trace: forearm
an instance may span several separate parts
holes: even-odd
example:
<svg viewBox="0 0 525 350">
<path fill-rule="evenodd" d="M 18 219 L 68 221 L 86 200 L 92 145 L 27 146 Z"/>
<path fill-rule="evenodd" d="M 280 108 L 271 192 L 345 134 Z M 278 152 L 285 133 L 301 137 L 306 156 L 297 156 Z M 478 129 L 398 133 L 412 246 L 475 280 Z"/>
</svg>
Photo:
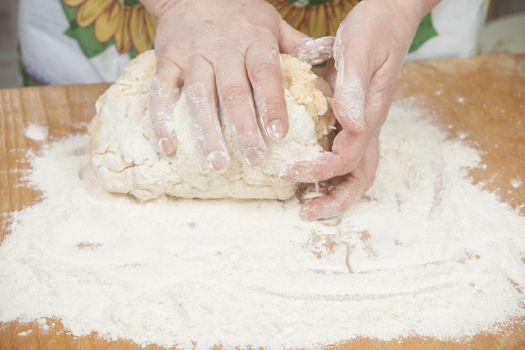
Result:
<svg viewBox="0 0 525 350">
<path fill-rule="evenodd" d="M 424 16 L 434 8 L 440 1 L 441 0 L 424 0 L 418 1 L 416 0 L 416 2 L 419 2 L 421 7 L 420 10 L 422 17 Z"/>
<path fill-rule="evenodd" d="M 423 17 L 427 14 L 441 1 L 439 0 L 392 0 L 397 3 L 397 6 L 405 8 L 413 12 L 415 16 L 417 16 L 420 21 Z"/>
<path fill-rule="evenodd" d="M 158 18 L 160 14 L 165 12 L 166 11 L 171 7 L 175 5 L 182 0 L 139 0 L 142 4 L 150 14 L 157 18 Z"/>
</svg>

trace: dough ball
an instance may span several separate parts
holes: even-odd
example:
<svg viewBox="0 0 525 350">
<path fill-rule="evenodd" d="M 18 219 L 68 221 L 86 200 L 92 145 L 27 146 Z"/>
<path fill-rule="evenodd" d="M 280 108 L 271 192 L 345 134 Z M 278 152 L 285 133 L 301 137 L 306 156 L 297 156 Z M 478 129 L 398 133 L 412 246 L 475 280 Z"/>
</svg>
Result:
<svg viewBox="0 0 525 350">
<path fill-rule="evenodd" d="M 221 124 L 231 158 L 229 166 L 225 171 L 218 173 L 209 168 L 192 132 L 192 118 L 186 104 L 183 90 L 173 112 L 173 125 L 178 139 L 176 155 L 165 156 L 157 152 L 157 146 L 148 111 L 148 95 L 150 83 L 155 70 L 156 58 L 153 50 L 142 54 L 129 63 L 123 74 L 98 100 L 96 106 L 97 114 L 89 126 L 91 140 L 90 151 L 92 167 L 101 185 L 109 192 L 130 194 L 141 200 L 148 200 L 164 195 L 183 198 L 218 198 L 289 199 L 297 190 L 299 184 L 281 179 L 293 161 L 317 159 L 328 146 L 335 119 L 329 110 L 330 89 L 324 81 L 311 72 L 311 66 L 290 56 L 281 55 L 282 74 L 289 119 L 289 132 L 284 139 L 276 141 L 264 136 L 268 149 L 267 157 L 264 166 L 257 168 L 246 165 L 236 147 L 231 124 L 227 118 L 221 118 Z"/>
</svg>

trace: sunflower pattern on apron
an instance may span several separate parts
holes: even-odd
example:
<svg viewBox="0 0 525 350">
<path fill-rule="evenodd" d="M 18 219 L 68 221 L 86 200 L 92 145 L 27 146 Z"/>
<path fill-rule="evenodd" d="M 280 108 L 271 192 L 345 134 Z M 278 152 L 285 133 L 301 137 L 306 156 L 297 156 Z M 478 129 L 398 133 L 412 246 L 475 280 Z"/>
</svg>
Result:
<svg viewBox="0 0 525 350">
<path fill-rule="evenodd" d="M 277 10 L 286 22 L 295 28 L 312 37 L 335 36 L 340 23 L 342 22 L 348 13 L 360 0 L 268 0 Z"/>
<path fill-rule="evenodd" d="M 35 10 L 24 10 L 29 18 L 37 18 L 49 36 L 54 36 L 57 29 L 64 35 L 59 40 L 64 51 L 60 56 L 66 59 L 74 56 L 78 62 L 78 55 L 74 53 L 74 49 L 87 60 L 80 66 L 91 75 L 96 74 L 102 77 L 101 81 L 113 81 L 128 61 L 143 52 L 153 48 L 156 26 L 156 21 L 145 9 L 139 0 L 58 0 L 46 0 L 47 6 L 62 12 L 62 20 L 47 24 L 43 19 L 50 14 L 41 14 Z M 268 0 L 290 25 L 310 36 L 317 37 L 336 34 L 337 29 L 348 13 L 360 0 Z M 26 59 L 21 69 L 25 85 L 69 82 L 69 76 L 63 67 L 51 60 L 46 62 L 54 67 L 52 72 L 62 69 L 57 79 L 55 74 L 46 74 L 47 69 L 35 55 L 42 54 L 36 50 L 21 50 Z M 429 13 L 422 22 L 410 50 L 414 51 L 437 34 L 432 23 L 432 18 Z M 67 42 L 72 39 L 78 44 L 78 48 L 72 47 Z M 20 0 L 28 4 L 37 3 L 40 0 Z M 38 40 L 33 40 L 30 44 L 38 46 Z"/>
<path fill-rule="evenodd" d="M 110 45 L 114 45 L 119 53 L 128 53 L 130 58 L 153 47 L 156 25 L 155 20 L 145 9 L 138 0 L 61 0 L 64 12 L 70 23 L 70 27 L 65 34 L 73 38 L 78 42 L 86 57 L 90 58 L 97 55 Z M 339 25 L 350 11 L 360 0 L 268 0 L 291 26 L 313 37 L 319 37 L 329 35 L 335 35 Z M 426 41 L 437 34 L 432 26 L 431 18 L 429 13 L 422 23 L 412 46 L 410 50 L 415 50 Z"/>
<path fill-rule="evenodd" d="M 131 59 L 139 53 L 149 50 L 153 47 L 156 25 L 155 19 L 148 13 L 138 0 L 61 0 L 64 12 L 70 23 L 70 27 L 65 34 L 73 38 L 78 42 L 86 57 L 90 58 L 97 55 L 109 46 L 113 44 L 119 53 L 128 53 Z"/>
</svg>

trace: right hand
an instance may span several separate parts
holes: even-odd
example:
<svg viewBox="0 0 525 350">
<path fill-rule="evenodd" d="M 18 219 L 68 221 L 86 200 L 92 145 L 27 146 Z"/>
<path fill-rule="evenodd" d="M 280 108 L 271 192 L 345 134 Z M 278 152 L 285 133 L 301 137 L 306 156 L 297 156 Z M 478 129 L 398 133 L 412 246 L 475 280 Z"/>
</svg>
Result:
<svg viewBox="0 0 525 350">
<path fill-rule="evenodd" d="M 180 95 L 180 88 L 184 83 L 185 97 L 193 118 L 193 131 L 201 149 L 211 169 L 218 171 L 226 169 L 229 162 L 229 154 L 222 134 L 218 111 L 218 103 L 225 117 L 229 118 L 233 126 L 236 143 L 245 162 L 251 166 L 261 166 L 265 159 L 266 145 L 257 121 L 255 107 L 260 115 L 263 132 L 275 140 L 286 136 L 288 128 L 287 112 L 281 80 L 279 60 L 279 50 L 315 64 L 330 58 L 334 38 L 327 37 L 314 40 L 295 30 L 285 23 L 277 11 L 264 0 L 142 0 L 143 5 L 158 19 L 155 47 L 157 58 L 157 70 L 152 82 L 149 107 L 155 133 L 159 140 L 159 149 L 164 155 L 176 152 L 176 137 L 171 126 L 174 106 Z"/>
</svg>

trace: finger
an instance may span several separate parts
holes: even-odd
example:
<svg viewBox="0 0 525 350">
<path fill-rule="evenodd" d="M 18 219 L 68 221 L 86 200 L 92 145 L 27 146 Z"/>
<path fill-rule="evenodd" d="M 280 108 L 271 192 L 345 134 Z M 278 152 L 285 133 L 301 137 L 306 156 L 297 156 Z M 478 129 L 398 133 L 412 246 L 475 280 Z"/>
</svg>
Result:
<svg viewBox="0 0 525 350">
<path fill-rule="evenodd" d="M 176 103 L 180 95 L 180 86 L 182 75 L 181 69 L 169 58 L 165 54 L 157 54 L 157 63 L 156 72 L 151 82 L 149 97 L 149 114 L 151 119 L 154 132 L 158 140 L 158 147 L 160 152 L 165 155 L 173 154 L 176 150 L 176 143 L 177 141 L 174 129 L 174 118 L 173 114 Z"/>
<path fill-rule="evenodd" d="M 334 177 L 344 175 L 354 170 L 366 150 L 371 136 L 367 133 L 355 135 L 347 130 L 343 130 L 335 137 L 331 153 L 329 151 L 316 160 L 310 161 L 297 162 L 290 167 L 286 177 L 301 182 L 310 183 L 328 180 Z"/>
<path fill-rule="evenodd" d="M 192 57 L 192 66 L 186 71 L 184 92 L 186 101 L 193 120 L 192 126 L 194 134 L 203 153 L 211 169 L 218 171 L 224 170 L 228 166 L 229 160 L 228 153 L 219 122 L 217 109 L 215 79 L 213 69 L 210 63 L 201 56 Z"/>
<path fill-rule="evenodd" d="M 280 31 L 280 44 L 281 52 L 289 54 L 311 64 L 319 64 L 331 58 L 332 56 L 332 48 L 334 44 L 334 37 L 330 36 L 327 36 L 315 39 L 308 36 L 292 27 L 284 21 L 282 21 Z"/>
<path fill-rule="evenodd" d="M 390 74 L 390 67 L 382 67 L 375 73 L 366 96 L 364 111 L 367 128 L 378 129 L 383 125 L 387 117 L 388 111 L 391 104 L 395 80 L 395 76 L 387 77 L 380 76 L 384 74 Z M 388 73 L 383 73 L 384 70 Z"/>
<path fill-rule="evenodd" d="M 377 139 L 371 142 L 364 157 L 360 162 L 358 167 L 353 173 L 349 174 L 339 183 L 324 196 L 308 200 L 302 206 L 300 215 L 305 219 L 310 220 L 333 218 L 341 214 L 364 195 L 365 192 L 369 189 L 373 182 L 378 165 L 379 151 Z"/>
<path fill-rule="evenodd" d="M 262 41 L 257 41 L 248 48 L 246 55 L 246 66 L 251 84 L 253 89 L 253 93 L 258 113 L 267 135 L 274 139 L 280 139 L 284 137 L 288 130 L 288 122 L 286 106 L 284 98 L 284 92 L 282 86 L 279 58 L 277 49 L 270 44 Z"/>
<path fill-rule="evenodd" d="M 344 130 L 338 134 L 334 140 L 333 148 L 331 153 L 327 153 L 323 156 L 315 161 L 303 162 L 299 162 L 290 167 L 287 178 L 294 179 L 301 182 L 315 182 L 324 181 L 337 176 L 341 176 L 350 172 L 355 168 L 367 146 L 369 139 L 377 135 L 379 129 L 384 122 L 387 116 L 392 97 L 392 89 L 386 89 L 373 81 L 366 98 L 365 109 L 365 114 L 367 117 L 367 130 L 356 135 L 347 130 Z M 384 81 L 382 78 L 377 81 Z"/>
<path fill-rule="evenodd" d="M 324 73 L 324 77 L 325 81 L 329 84 L 332 89 L 332 91 L 335 90 L 335 84 L 337 75 L 337 71 L 335 69 L 335 63 L 333 59 L 332 59 L 328 61 L 327 61 Z"/>
<path fill-rule="evenodd" d="M 220 103 L 226 117 L 230 119 L 233 125 L 234 131 L 234 137 L 246 163 L 251 166 L 260 166 L 264 163 L 266 147 L 264 140 L 259 130 L 255 114 L 251 90 L 246 73 L 244 61 L 244 57 L 238 53 L 227 53 L 215 63 L 216 82 Z"/>
<path fill-rule="evenodd" d="M 345 23 L 343 23 L 338 30 L 334 47 L 334 53 L 335 67 L 337 74 L 335 83 L 333 108 L 337 119 L 344 128 L 354 133 L 362 132 L 366 128 L 365 117 L 365 98 L 373 73 L 372 66 L 366 52 L 359 36 L 348 36 L 345 30 Z"/>
</svg>

